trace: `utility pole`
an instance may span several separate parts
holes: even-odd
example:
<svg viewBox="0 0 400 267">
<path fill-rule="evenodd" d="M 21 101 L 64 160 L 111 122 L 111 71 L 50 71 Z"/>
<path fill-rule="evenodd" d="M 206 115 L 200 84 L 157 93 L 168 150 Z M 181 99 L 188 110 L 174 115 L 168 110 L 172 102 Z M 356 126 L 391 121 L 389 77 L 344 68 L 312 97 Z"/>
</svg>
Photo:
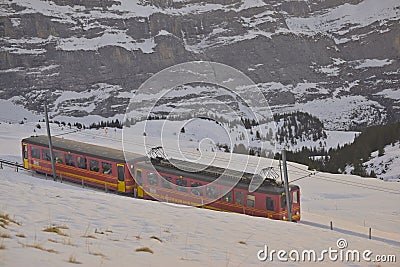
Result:
<svg viewBox="0 0 400 267">
<path fill-rule="evenodd" d="M 52 145 L 50 130 L 49 123 L 48 113 L 47 108 L 47 104 L 45 100 L 44 105 L 45 114 L 46 124 L 47 134 L 48 138 L 50 155 L 52 168 L 52 172 L 54 181 L 56 181 L 56 171 L 54 157 Z"/>
<path fill-rule="evenodd" d="M 284 183 L 286 198 L 287 207 L 288 217 L 288 221 L 292 221 L 291 206 L 290 199 L 290 195 L 288 179 L 287 167 L 286 158 L 286 151 L 284 148 L 282 151 L 282 152 L 283 174 L 284 172 Z"/>
</svg>

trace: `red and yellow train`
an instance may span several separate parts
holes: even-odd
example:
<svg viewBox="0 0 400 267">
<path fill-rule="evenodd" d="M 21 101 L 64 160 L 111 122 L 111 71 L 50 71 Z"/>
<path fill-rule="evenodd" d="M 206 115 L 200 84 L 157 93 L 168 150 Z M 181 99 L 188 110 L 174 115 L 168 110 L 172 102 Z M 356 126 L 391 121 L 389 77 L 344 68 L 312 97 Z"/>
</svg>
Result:
<svg viewBox="0 0 400 267">
<path fill-rule="evenodd" d="M 234 171 L 212 166 L 201 166 L 193 163 L 175 160 L 152 159 L 131 153 L 127 162 L 123 151 L 61 138 L 53 137 L 53 153 L 55 161 L 57 176 L 63 179 L 103 188 L 120 193 L 131 195 L 141 198 L 202 207 L 216 210 L 243 213 L 249 215 L 280 220 L 288 220 L 285 191 L 282 185 L 270 180 L 266 179 L 256 191 L 248 192 L 249 184 L 253 174 Z M 50 155 L 47 136 L 33 136 L 22 140 L 22 153 L 24 167 L 41 173 L 52 174 Z M 300 190 L 298 186 L 290 184 L 289 188 L 290 194 L 292 217 L 292 221 L 300 221 Z M 229 180 L 236 178 L 238 182 L 231 188 Z M 193 172 L 189 169 L 201 169 L 202 171 Z M 185 165 L 183 169 L 175 167 L 177 165 Z"/>
</svg>

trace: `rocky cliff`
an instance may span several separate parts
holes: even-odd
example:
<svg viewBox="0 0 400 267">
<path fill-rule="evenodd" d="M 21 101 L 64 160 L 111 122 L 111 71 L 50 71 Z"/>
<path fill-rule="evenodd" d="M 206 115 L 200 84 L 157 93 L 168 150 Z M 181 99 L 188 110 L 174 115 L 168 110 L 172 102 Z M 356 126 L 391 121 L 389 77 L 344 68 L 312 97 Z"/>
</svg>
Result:
<svg viewBox="0 0 400 267">
<path fill-rule="evenodd" d="M 376 1 L 372 0 L 315 0 L 309 1 L 259 0 L 83 0 L 11 0 L 0 2 L 0 98 L 9 100 L 33 110 L 40 110 L 40 102 L 46 98 L 50 100 L 53 115 L 85 116 L 91 113 L 107 117 L 123 113 L 129 100 L 129 93 L 135 91 L 150 75 L 175 64 L 195 60 L 210 60 L 226 64 L 244 72 L 257 83 L 276 112 L 295 110 L 302 110 L 320 117 L 328 127 L 339 129 L 358 128 L 400 119 L 400 63 L 400 3 L 395 0 Z M 343 114 L 331 115 L 342 106 L 346 107 Z M 329 111 L 321 112 L 321 105 Z"/>
</svg>

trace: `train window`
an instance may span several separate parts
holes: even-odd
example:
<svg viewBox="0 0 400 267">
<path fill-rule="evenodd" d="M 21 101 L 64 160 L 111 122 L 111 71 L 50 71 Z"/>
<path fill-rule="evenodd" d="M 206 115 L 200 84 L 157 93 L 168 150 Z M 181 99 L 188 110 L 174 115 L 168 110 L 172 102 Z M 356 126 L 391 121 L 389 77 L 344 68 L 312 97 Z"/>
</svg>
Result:
<svg viewBox="0 0 400 267">
<path fill-rule="evenodd" d="M 71 154 L 67 154 L 65 155 L 66 165 L 75 167 L 74 156 Z"/>
<path fill-rule="evenodd" d="M 51 161 L 51 158 L 49 149 L 42 149 L 42 159 L 49 161 Z"/>
<path fill-rule="evenodd" d="M 226 193 L 221 199 L 223 201 L 232 203 L 232 191 L 230 191 Z"/>
<path fill-rule="evenodd" d="M 78 166 L 79 168 L 83 169 L 87 169 L 87 162 L 86 158 L 78 156 L 77 158 Z"/>
<path fill-rule="evenodd" d="M 32 158 L 40 159 L 40 149 L 35 147 L 31 147 L 31 154 Z"/>
<path fill-rule="evenodd" d="M 182 178 L 182 177 L 176 179 L 177 191 L 183 192 L 187 192 L 187 180 L 183 179 Z"/>
<path fill-rule="evenodd" d="M 99 161 L 95 160 L 89 160 L 89 168 L 90 170 L 95 172 L 99 172 Z"/>
<path fill-rule="evenodd" d="M 246 206 L 251 207 L 255 207 L 255 196 L 253 195 L 248 194 L 247 197 L 247 199 Z"/>
<path fill-rule="evenodd" d="M 113 175 L 112 174 L 112 167 L 111 163 L 106 162 L 102 162 L 102 170 L 103 174 Z"/>
<path fill-rule="evenodd" d="M 293 203 L 298 203 L 299 202 L 298 198 L 299 194 L 298 196 L 298 191 L 294 191 L 293 194 Z"/>
<path fill-rule="evenodd" d="M 142 174 L 141 170 L 136 170 L 136 182 L 140 185 L 142 185 Z"/>
<path fill-rule="evenodd" d="M 203 185 L 197 182 L 191 182 L 190 186 L 191 188 L 191 193 L 198 196 L 203 196 L 203 193 L 201 188 L 196 188 Z"/>
<path fill-rule="evenodd" d="M 274 211 L 274 199 L 270 197 L 266 197 L 266 209 L 272 211 Z"/>
<path fill-rule="evenodd" d="M 218 188 L 215 186 L 210 185 L 206 186 L 206 196 L 207 198 L 216 199 L 218 198 Z"/>
<path fill-rule="evenodd" d="M 242 205 L 243 203 L 243 193 L 240 191 L 236 191 L 235 194 L 235 203 L 238 204 Z"/>
<path fill-rule="evenodd" d="M 63 154 L 60 152 L 53 152 L 54 154 L 54 158 L 56 163 L 59 164 L 64 164 L 63 158 Z"/>
<path fill-rule="evenodd" d="M 158 175 L 154 173 L 148 173 L 147 176 L 149 185 L 156 186 L 158 186 Z"/>
<path fill-rule="evenodd" d="M 162 185 L 164 188 L 173 189 L 174 189 L 174 187 L 173 182 L 171 177 L 162 177 L 161 182 L 162 180 Z"/>
</svg>

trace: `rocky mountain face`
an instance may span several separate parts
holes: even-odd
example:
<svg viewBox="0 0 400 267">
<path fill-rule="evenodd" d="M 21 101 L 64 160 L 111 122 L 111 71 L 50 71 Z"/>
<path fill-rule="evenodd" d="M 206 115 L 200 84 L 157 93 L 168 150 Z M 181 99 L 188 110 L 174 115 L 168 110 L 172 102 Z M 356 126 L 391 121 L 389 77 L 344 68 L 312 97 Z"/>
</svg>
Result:
<svg viewBox="0 0 400 267">
<path fill-rule="evenodd" d="M 247 74 L 262 91 L 276 113 L 300 110 L 318 116 L 329 129 L 359 129 L 369 125 L 380 124 L 400 119 L 400 2 L 396 0 L 312 0 L 308 1 L 262 0 L 39 0 L 8 0 L 0 2 L 0 99 L 7 99 L 28 109 L 39 111 L 43 100 L 48 100 L 53 115 L 85 116 L 90 114 L 108 117 L 124 113 L 132 93 L 147 79 L 162 69 L 180 63 L 196 60 L 208 60 L 226 64 Z"/>
</svg>

